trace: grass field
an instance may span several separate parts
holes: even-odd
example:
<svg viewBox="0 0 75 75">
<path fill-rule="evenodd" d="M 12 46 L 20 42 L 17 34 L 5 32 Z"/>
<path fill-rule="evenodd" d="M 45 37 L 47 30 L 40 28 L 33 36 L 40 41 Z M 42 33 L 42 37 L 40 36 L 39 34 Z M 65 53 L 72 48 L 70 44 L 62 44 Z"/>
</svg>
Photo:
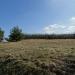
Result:
<svg viewBox="0 0 75 75">
<path fill-rule="evenodd" d="M 37 39 L 34 40 L 32 39 L 28 40 L 23 40 L 19 42 L 15 42 L 1 43 L 0 46 L 0 75 L 59 75 L 60 74 L 63 75 L 70 75 L 65 73 L 65 69 L 62 68 L 65 67 L 64 62 L 65 64 L 65 60 L 67 60 L 67 57 L 70 61 L 70 58 L 73 59 L 74 62 L 75 57 L 74 59 L 75 55 L 75 40 L 73 39 L 59 39 L 47 40 L 43 39 L 45 40 L 41 39 L 37 40 Z M 58 68 L 59 70 L 60 71 L 56 71 Z M 60 72 L 62 69 L 62 73 L 61 74 Z M 73 68 L 74 69 L 75 71 L 75 68 Z M 59 72 L 59 74 L 58 74 L 58 72 Z M 34 70 L 36 71 L 33 71 Z M 39 72 L 36 72 L 37 71 Z M 43 73 L 44 71 L 44 74 Z"/>
</svg>

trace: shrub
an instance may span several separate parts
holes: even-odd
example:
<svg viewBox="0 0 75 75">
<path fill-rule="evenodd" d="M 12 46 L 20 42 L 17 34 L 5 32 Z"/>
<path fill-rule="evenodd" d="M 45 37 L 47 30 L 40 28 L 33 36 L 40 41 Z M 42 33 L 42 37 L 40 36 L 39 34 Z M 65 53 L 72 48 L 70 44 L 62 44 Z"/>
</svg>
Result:
<svg viewBox="0 0 75 75">
<path fill-rule="evenodd" d="M 3 39 L 4 35 L 4 31 L 0 28 L 0 43 Z"/>
<path fill-rule="evenodd" d="M 15 27 L 14 27 L 11 29 L 8 41 L 13 41 L 11 42 L 20 41 L 22 38 L 23 40 L 23 34 L 21 29 L 17 26 Z"/>
</svg>

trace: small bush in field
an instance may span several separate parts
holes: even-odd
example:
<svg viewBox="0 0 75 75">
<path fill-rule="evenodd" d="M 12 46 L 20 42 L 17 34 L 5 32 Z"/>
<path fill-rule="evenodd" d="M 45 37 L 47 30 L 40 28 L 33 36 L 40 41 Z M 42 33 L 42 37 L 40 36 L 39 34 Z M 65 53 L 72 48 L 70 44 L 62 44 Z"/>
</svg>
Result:
<svg viewBox="0 0 75 75">
<path fill-rule="evenodd" d="M 8 41 L 14 41 L 12 42 L 17 41 L 18 41 L 22 39 L 23 38 L 23 34 L 21 29 L 17 26 L 15 27 L 14 27 L 11 29 Z"/>
<path fill-rule="evenodd" d="M 0 28 L 0 43 L 3 39 L 4 35 L 4 31 Z"/>
</svg>

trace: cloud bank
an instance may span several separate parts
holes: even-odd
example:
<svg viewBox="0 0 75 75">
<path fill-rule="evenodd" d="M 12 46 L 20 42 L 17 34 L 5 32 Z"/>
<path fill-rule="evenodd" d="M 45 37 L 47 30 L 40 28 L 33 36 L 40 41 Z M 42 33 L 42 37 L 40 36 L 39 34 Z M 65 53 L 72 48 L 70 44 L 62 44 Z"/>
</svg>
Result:
<svg viewBox="0 0 75 75">
<path fill-rule="evenodd" d="M 71 17 L 73 18 L 70 18 L 67 24 L 55 24 L 49 25 L 45 27 L 44 26 L 43 32 L 47 34 L 64 34 L 75 33 L 75 17 Z"/>
</svg>

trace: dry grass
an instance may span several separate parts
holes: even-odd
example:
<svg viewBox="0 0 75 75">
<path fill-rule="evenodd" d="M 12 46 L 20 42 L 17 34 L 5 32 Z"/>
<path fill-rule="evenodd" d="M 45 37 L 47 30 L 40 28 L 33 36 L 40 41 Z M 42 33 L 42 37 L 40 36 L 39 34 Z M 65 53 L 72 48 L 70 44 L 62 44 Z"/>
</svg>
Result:
<svg viewBox="0 0 75 75">
<path fill-rule="evenodd" d="M 0 58 L 8 56 L 14 57 L 13 58 L 18 60 L 16 61 L 22 61 L 22 63 L 30 66 L 32 67 L 34 66 L 35 68 L 37 64 L 38 65 L 44 63 L 47 65 L 47 64 L 50 65 L 48 64 L 53 64 L 53 63 L 59 66 L 59 65 L 64 66 L 60 64 L 63 64 L 63 61 L 64 57 L 69 56 L 75 56 L 75 40 L 73 39 L 61 39 L 55 40 L 57 39 L 53 40 L 40 40 L 34 39 L 36 40 L 29 39 L 31 40 L 23 40 L 19 42 L 2 43 L 0 45 Z"/>
<path fill-rule="evenodd" d="M 16 57 L 20 56 L 24 58 L 28 58 L 26 59 L 33 57 L 31 58 L 37 59 L 35 58 L 40 59 L 41 57 L 41 59 L 45 58 L 43 59 L 47 58 L 46 59 L 48 58 L 49 61 L 50 57 L 55 58 L 61 56 L 59 57 L 65 56 L 70 54 L 75 55 L 75 40 L 71 39 L 65 39 L 67 40 L 61 39 L 63 40 L 59 39 L 57 40 L 25 40 L 18 42 L 8 43 L 4 43 L 0 44 L 0 56 L 3 54 L 9 54 Z"/>
</svg>

